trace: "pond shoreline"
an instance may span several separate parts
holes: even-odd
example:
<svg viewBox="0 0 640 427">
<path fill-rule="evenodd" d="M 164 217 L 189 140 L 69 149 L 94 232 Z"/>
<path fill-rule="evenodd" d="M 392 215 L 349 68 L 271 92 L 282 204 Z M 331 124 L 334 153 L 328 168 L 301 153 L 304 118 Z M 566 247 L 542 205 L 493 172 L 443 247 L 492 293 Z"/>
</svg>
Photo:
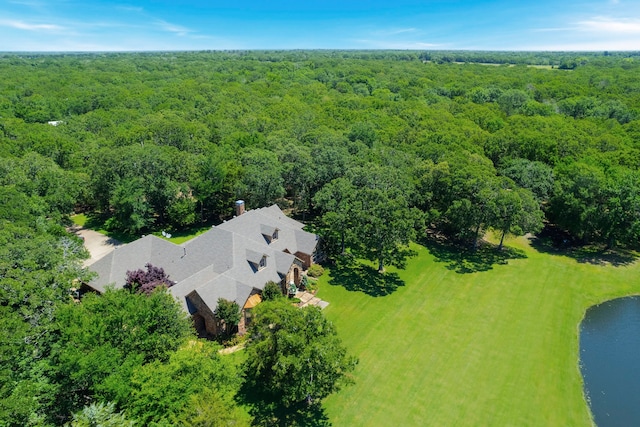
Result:
<svg viewBox="0 0 640 427">
<path fill-rule="evenodd" d="M 637 400 L 640 395 L 640 386 L 638 382 L 638 375 L 632 375 L 637 369 L 640 353 L 640 295 L 632 294 L 602 301 L 587 308 L 577 328 L 579 353 L 577 366 L 581 375 L 584 401 L 588 406 L 593 425 L 604 427 L 620 425 L 640 425 L 640 407 Z"/>
</svg>

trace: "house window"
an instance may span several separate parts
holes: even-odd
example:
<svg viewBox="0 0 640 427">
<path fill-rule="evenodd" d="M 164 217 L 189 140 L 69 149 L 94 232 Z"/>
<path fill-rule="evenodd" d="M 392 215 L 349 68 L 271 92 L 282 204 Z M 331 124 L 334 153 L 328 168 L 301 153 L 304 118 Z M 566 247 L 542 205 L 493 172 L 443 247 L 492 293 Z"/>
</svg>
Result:
<svg viewBox="0 0 640 427">
<path fill-rule="evenodd" d="M 272 240 L 277 240 L 278 238 L 278 231 L 280 230 L 276 229 L 275 229 L 272 235 Z"/>
<path fill-rule="evenodd" d="M 265 268 L 266 266 L 267 261 L 266 258 L 268 258 L 264 254 L 259 263 L 259 269 Z"/>
</svg>

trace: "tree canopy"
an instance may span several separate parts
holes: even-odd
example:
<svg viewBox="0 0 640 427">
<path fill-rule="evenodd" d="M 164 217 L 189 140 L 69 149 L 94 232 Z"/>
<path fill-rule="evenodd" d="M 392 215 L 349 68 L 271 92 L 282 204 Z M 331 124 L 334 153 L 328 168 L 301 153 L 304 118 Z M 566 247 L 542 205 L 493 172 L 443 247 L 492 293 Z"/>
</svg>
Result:
<svg viewBox="0 0 640 427">
<path fill-rule="evenodd" d="M 338 390 L 344 383 L 349 381 L 349 375 L 358 360 L 348 355 L 337 334 L 334 327 L 322 314 L 318 307 L 312 306 L 300 309 L 290 304 L 285 298 L 272 301 L 264 302 L 254 309 L 254 316 L 249 333 L 251 337 L 247 350 L 247 358 L 245 364 L 245 376 L 254 389 L 258 390 L 270 399 L 285 407 L 295 405 L 305 400 L 321 399 Z"/>
</svg>

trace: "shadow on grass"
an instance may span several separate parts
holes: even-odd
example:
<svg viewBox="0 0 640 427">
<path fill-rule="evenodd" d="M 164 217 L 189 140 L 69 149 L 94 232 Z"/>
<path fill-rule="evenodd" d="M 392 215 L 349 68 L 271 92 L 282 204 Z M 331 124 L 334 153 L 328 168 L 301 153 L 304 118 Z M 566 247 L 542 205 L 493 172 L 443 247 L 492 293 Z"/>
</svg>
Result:
<svg viewBox="0 0 640 427">
<path fill-rule="evenodd" d="M 501 249 L 494 245 L 486 242 L 481 242 L 476 250 L 457 244 L 451 242 L 439 236 L 426 236 L 420 242 L 435 257 L 436 261 L 446 263 L 446 268 L 461 274 L 487 271 L 493 269 L 494 265 L 506 265 L 510 259 L 523 259 L 527 257 L 524 251 L 506 246 Z"/>
<path fill-rule="evenodd" d="M 86 213 L 86 221 L 83 227 L 102 233 L 110 238 L 109 243 L 129 243 L 147 234 L 154 234 L 162 238 L 160 229 L 168 229 L 165 227 L 158 227 L 155 229 L 149 229 L 136 235 L 117 231 L 106 230 L 105 223 L 109 217 L 99 212 Z M 189 240 L 196 236 L 209 230 L 214 223 L 205 223 L 179 230 L 171 230 L 171 239 L 174 243 L 179 244 Z"/>
<path fill-rule="evenodd" d="M 343 256 L 336 260 L 335 264 L 331 269 L 331 275 L 330 284 L 341 286 L 350 291 L 361 291 L 371 296 L 382 296 L 389 295 L 400 287 L 406 285 L 396 272 L 379 273 L 376 268 L 364 264 L 349 256 Z"/>
<path fill-rule="evenodd" d="M 591 245 L 584 245 L 572 238 L 570 234 L 551 225 L 547 225 L 538 235 L 530 238 L 531 246 L 540 252 L 555 255 L 560 255 L 567 256 L 574 259 L 580 263 L 586 263 L 596 265 L 602 265 L 623 266 L 631 264 L 638 259 L 638 254 L 632 251 L 619 248 L 615 249 L 606 248 L 605 246 Z"/>
<path fill-rule="evenodd" d="M 184 229 L 178 230 L 170 230 L 171 236 L 169 240 L 177 244 L 183 243 L 211 229 L 213 224 L 214 223 L 206 223 L 202 225 L 195 225 Z M 152 234 L 155 234 L 161 237 L 161 232 L 156 231 Z"/>
<path fill-rule="evenodd" d="M 253 419 L 252 425 L 263 427 L 329 427 L 332 425 L 321 402 L 316 402 L 309 404 L 302 402 L 288 407 L 266 400 L 265 397 L 256 392 L 255 388 L 244 385 L 238 396 L 238 403 L 246 405 L 250 408 L 249 412 Z"/>
<path fill-rule="evenodd" d="M 87 213 L 86 215 L 87 219 L 84 225 L 84 228 L 90 229 L 106 235 L 110 238 L 108 242 L 112 244 L 115 243 L 129 243 L 139 238 L 140 236 L 130 234 L 121 232 L 105 230 L 105 221 L 109 218 L 99 213 Z"/>
</svg>

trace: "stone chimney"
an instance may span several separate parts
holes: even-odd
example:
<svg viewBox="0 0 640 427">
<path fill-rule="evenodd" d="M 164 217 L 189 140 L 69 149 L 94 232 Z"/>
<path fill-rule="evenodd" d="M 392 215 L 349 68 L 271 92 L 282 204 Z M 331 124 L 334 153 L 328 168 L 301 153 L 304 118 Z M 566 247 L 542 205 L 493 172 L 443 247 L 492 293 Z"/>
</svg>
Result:
<svg viewBox="0 0 640 427">
<path fill-rule="evenodd" d="M 243 200 L 237 200 L 235 203 L 235 212 L 236 216 L 239 216 L 245 213 L 245 204 Z"/>
</svg>

